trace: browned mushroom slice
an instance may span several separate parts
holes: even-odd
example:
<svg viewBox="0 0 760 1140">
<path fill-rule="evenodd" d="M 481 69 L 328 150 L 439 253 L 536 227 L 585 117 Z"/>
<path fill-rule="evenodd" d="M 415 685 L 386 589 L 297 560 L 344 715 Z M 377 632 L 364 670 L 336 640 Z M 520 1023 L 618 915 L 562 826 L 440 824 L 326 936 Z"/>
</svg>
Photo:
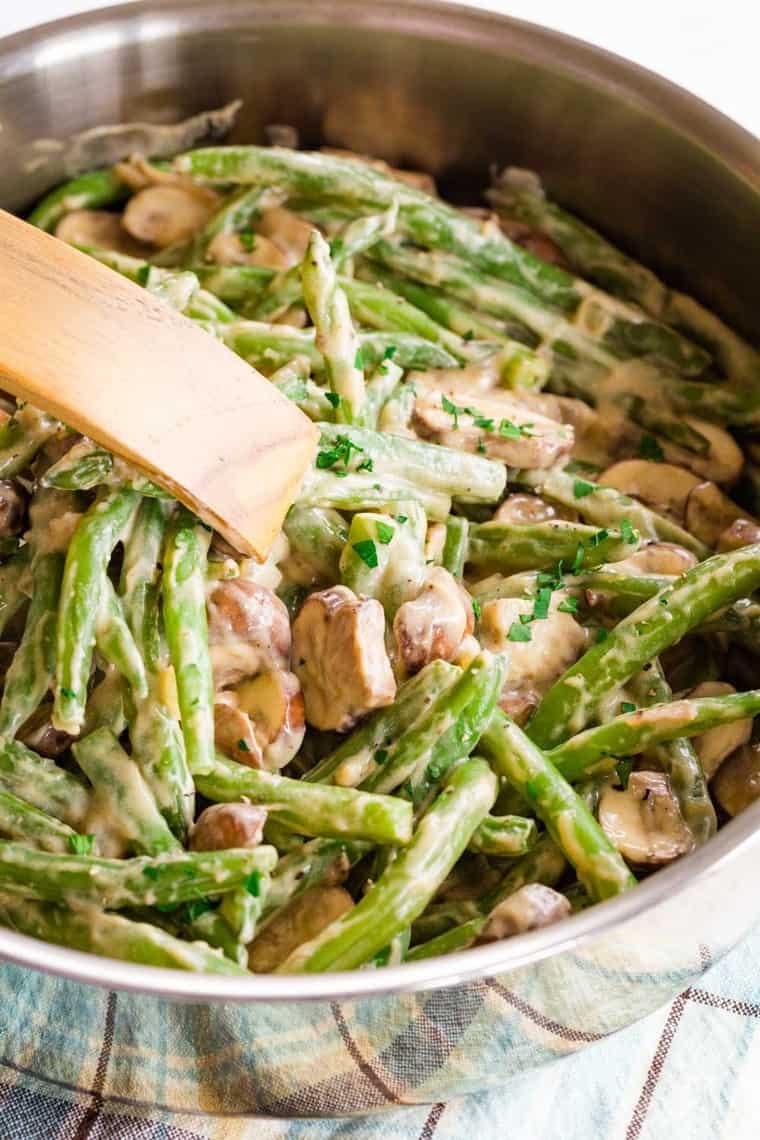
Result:
<svg viewBox="0 0 760 1140">
<path fill-rule="evenodd" d="M 531 641 L 527 642 L 510 640 L 510 630 L 522 617 L 533 613 L 533 599 L 515 598 L 494 599 L 483 604 L 479 628 L 480 639 L 484 647 L 494 652 L 506 654 L 507 664 L 503 693 L 512 695 L 542 693 L 568 668 L 577 660 L 586 647 L 586 633 L 572 615 L 557 608 L 565 596 L 559 591 L 553 595 L 547 617 L 530 622 Z"/>
<path fill-rule="evenodd" d="M 733 817 L 739 814 L 760 797 L 760 743 L 746 743 L 724 761 L 713 781 L 711 790 L 720 806 L 727 814 Z"/>
<path fill-rule="evenodd" d="M 505 689 L 501 693 L 498 703 L 500 708 L 519 726 L 524 726 L 540 702 L 540 694 L 534 689 Z"/>
<path fill-rule="evenodd" d="M 693 739 L 693 743 L 707 779 L 711 779 L 719 769 L 725 759 L 750 739 L 752 728 L 752 717 L 711 728 Z M 735 688 L 726 682 L 706 681 L 698 685 L 687 694 L 688 698 L 714 697 L 735 693 Z"/>
<path fill-rule="evenodd" d="M 457 449 L 482 454 L 518 468 L 549 468 L 570 454 L 573 444 L 573 429 L 526 408 L 518 401 L 502 397 L 492 399 L 479 396 L 472 411 L 446 411 L 445 397 L 438 393 L 429 392 L 416 398 L 412 415 L 412 426 L 420 437 Z"/>
<path fill-rule="evenodd" d="M 683 520 L 686 502 L 691 491 L 701 481 L 694 473 L 680 466 L 638 459 L 632 459 L 619 462 L 605 470 L 598 480 L 601 485 L 612 487 L 625 494 L 634 496 L 660 512 L 680 522 Z"/>
<path fill-rule="evenodd" d="M 270 239 L 287 255 L 288 264 L 293 265 L 300 263 L 304 258 L 314 226 L 283 206 L 274 206 L 263 211 L 256 228 L 258 234 Z"/>
<path fill-rule="evenodd" d="M 560 508 L 534 495 L 515 493 L 507 496 L 498 508 L 493 517 L 494 522 L 513 524 L 524 524 L 548 521 L 567 517 L 568 513 L 576 514 L 573 512 L 562 512 Z"/>
<path fill-rule="evenodd" d="M 742 547 L 760 542 L 760 524 L 747 518 L 741 518 L 736 520 L 722 532 L 717 541 L 716 549 L 719 553 L 738 549 Z"/>
<path fill-rule="evenodd" d="M 303 741 L 305 730 L 304 699 L 298 679 L 293 673 L 280 670 L 275 670 L 261 674 L 252 680 L 244 682 L 234 691 L 238 708 L 244 712 L 252 726 L 264 767 L 270 770 L 277 770 L 285 766 L 297 753 Z"/>
<path fill-rule="evenodd" d="M 208 247 L 206 259 L 215 263 L 225 265 L 255 265 L 276 270 L 284 270 L 294 263 L 286 251 L 279 244 L 267 237 L 257 233 L 244 237 L 236 233 L 227 232 L 216 235 Z"/>
<path fill-rule="evenodd" d="M 394 702 L 396 685 L 385 645 L 385 616 L 381 604 L 375 599 L 361 598 L 342 585 L 312 594 L 305 601 L 293 625 L 293 654 L 294 668 L 303 688 L 307 722 L 318 729 L 347 731 L 367 712 Z"/>
<path fill-rule="evenodd" d="M 253 725 L 244 710 L 239 708 L 234 690 L 226 690 L 216 695 L 214 706 L 215 743 L 217 748 L 226 755 L 250 767 L 263 768 L 263 759 L 261 749 L 256 738 Z"/>
<path fill-rule="evenodd" d="M 122 216 L 123 226 L 134 238 L 161 249 L 185 240 L 208 221 L 214 209 L 214 203 L 207 201 L 181 186 L 169 185 L 155 185 L 142 190 L 129 200 Z"/>
<path fill-rule="evenodd" d="M 716 547 L 723 536 L 739 522 L 743 525 L 734 532 L 734 539 L 740 539 L 745 528 L 748 536 L 745 542 L 737 541 L 729 549 L 758 540 L 752 534 L 758 534 L 758 525 L 713 482 L 705 481 L 693 487 L 686 501 L 684 517 L 684 525 L 694 536 L 709 546 Z M 730 536 L 726 535 L 726 541 L 731 542 Z"/>
<path fill-rule="evenodd" d="M 683 422 L 701 435 L 708 441 L 708 447 L 704 454 L 688 449 L 662 437 L 658 437 L 666 459 L 670 463 L 686 467 L 703 479 L 725 484 L 734 483 L 739 476 L 744 462 L 744 457 L 741 449 L 731 435 L 724 429 L 715 424 L 689 416 L 682 416 Z"/>
<path fill-rule="evenodd" d="M 46 701 L 27 720 L 20 728 L 17 735 L 19 740 L 43 756 L 54 759 L 62 755 L 71 745 L 73 738 L 68 734 L 54 728 L 52 722 L 52 703 Z"/>
<path fill-rule="evenodd" d="M 58 225 L 55 232 L 57 237 L 70 244 L 80 246 L 90 246 L 111 250 L 131 256 L 145 258 L 151 248 L 142 242 L 136 240 L 122 225 L 119 215 L 103 210 L 78 210 L 65 215 Z"/>
<path fill-rule="evenodd" d="M 249 947 L 248 968 L 257 973 L 271 973 L 298 947 L 314 938 L 329 925 L 353 907 L 353 898 L 343 887 L 320 884 L 308 888 L 294 898 L 277 912 L 256 937 Z"/>
<path fill-rule="evenodd" d="M 625 560 L 609 565 L 606 569 L 623 574 L 630 574 L 672 576 L 680 576 L 696 565 L 697 559 L 692 552 L 676 544 L 665 542 L 650 542 Z"/>
<path fill-rule="evenodd" d="M 634 864 L 657 865 L 667 863 L 691 851 L 694 845 L 694 840 L 680 813 L 679 806 L 665 774 L 652 771 L 639 771 L 631 774 L 625 791 L 608 786 L 602 793 L 598 809 L 599 822 L 607 836 L 625 859 Z"/>
<path fill-rule="evenodd" d="M 190 849 L 196 851 L 208 851 L 235 848 L 253 848 L 261 843 L 267 815 L 266 809 L 262 806 L 245 803 L 222 803 L 209 806 L 200 815 L 190 831 L 189 840 Z"/>
<path fill-rule="evenodd" d="M 449 572 L 441 567 L 432 567 L 426 576 L 426 581 L 417 597 L 400 606 L 393 623 L 393 631 L 400 659 L 407 674 L 416 673 L 435 658 L 450 661 L 455 658 L 464 637 L 472 633 L 474 624 L 472 604 L 468 594 Z"/>
<path fill-rule="evenodd" d="M 238 578 L 218 582 L 210 592 L 207 602 L 209 644 L 215 689 L 219 690 L 271 669 L 287 669 L 289 662 L 291 640 L 290 623 L 287 608 L 271 590 L 248 579 Z"/>
<path fill-rule="evenodd" d="M 476 941 L 477 946 L 493 942 L 522 933 L 542 928 L 567 917 L 572 913 L 571 905 L 565 896 L 545 885 L 538 883 L 529 883 L 520 888 L 502 902 L 489 914 L 485 924 Z"/>
</svg>

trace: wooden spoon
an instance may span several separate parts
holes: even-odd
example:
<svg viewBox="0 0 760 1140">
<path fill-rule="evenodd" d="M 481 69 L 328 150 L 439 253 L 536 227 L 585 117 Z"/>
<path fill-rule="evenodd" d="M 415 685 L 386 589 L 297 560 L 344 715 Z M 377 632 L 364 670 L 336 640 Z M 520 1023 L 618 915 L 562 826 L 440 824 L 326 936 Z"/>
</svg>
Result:
<svg viewBox="0 0 760 1140">
<path fill-rule="evenodd" d="M 220 532 L 239 552 L 264 558 L 296 493 L 316 448 L 317 428 L 254 369 L 215 338 L 131 282 L 59 240 L 0 210 L 0 387 L 27 400 L 132 463 Z"/>
</svg>

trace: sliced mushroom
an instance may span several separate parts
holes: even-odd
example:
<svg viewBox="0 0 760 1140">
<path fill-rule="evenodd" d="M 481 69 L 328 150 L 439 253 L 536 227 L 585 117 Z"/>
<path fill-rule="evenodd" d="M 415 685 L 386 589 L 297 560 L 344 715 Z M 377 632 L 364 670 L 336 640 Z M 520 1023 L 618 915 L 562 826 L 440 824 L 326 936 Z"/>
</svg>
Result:
<svg viewBox="0 0 760 1140">
<path fill-rule="evenodd" d="M 498 703 L 500 708 L 519 726 L 525 725 L 540 702 L 541 696 L 537 690 L 528 688 L 515 690 L 504 688 L 501 693 Z"/>
<path fill-rule="evenodd" d="M 747 514 L 736 504 L 713 482 L 705 481 L 694 485 L 686 500 L 684 516 L 684 525 L 694 536 L 709 546 L 715 547 L 723 533 L 737 521 L 749 522 Z"/>
<path fill-rule="evenodd" d="M 601 793 L 598 809 L 598 819 L 606 835 L 625 859 L 634 864 L 659 865 L 669 862 L 691 851 L 694 845 L 693 837 L 682 817 L 667 776 L 661 772 L 640 771 L 630 774 L 627 788 L 623 791 L 609 786 Z"/>
<path fill-rule="evenodd" d="M 277 912 L 256 937 L 249 947 L 248 958 L 248 968 L 255 973 L 271 973 L 297 948 L 314 938 L 333 922 L 352 908 L 354 904 L 350 894 L 343 887 L 320 884 L 308 888 L 294 898 Z"/>
<path fill-rule="evenodd" d="M 212 188 L 196 181 L 190 176 L 171 169 L 164 169 L 153 164 L 142 155 L 132 155 L 129 160 L 117 163 L 114 170 L 121 181 L 136 193 L 149 187 L 171 187 L 181 189 L 205 203 L 210 207 L 216 206 L 220 200 L 219 194 Z"/>
<path fill-rule="evenodd" d="M 261 843 L 267 816 L 266 809 L 262 806 L 245 803 L 220 803 L 209 806 L 201 813 L 190 831 L 189 840 L 190 849 L 196 851 L 207 851 L 237 848 L 253 848 Z"/>
<path fill-rule="evenodd" d="M 276 270 L 286 269 L 293 263 L 285 249 L 269 238 L 258 233 L 246 238 L 237 233 L 226 232 L 216 235 L 207 248 L 206 259 L 217 264 L 228 265 L 255 265 Z"/>
<path fill-rule="evenodd" d="M 122 224 L 129 234 L 140 241 L 162 249 L 185 240 L 208 221 L 214 209 L 214 205 L 191 192 L 185 186 L 165 185 L 155 185 L 142 190 L 129 200 L 122 216 Z"/>
<path fill-rule="evenodd" d="M 662 437 L 658 437 L 667 461 L 688 468 L 702 478 L 724 484 L 734 483 L 739 476 L 744 462 L 744 457 L 740 447 L 728 432 L 716 424 L 689 416 L 682 416 L 683 422 L 707 439 L 709 447 L 703 455 L 688 449 Z"/>
<path fill-rule="evenodd" d="M 442 394 L 431 392 L 416 397 L 412 415 L 412 427 L 421 438 L 465 451 L 485 454 L 489 458 L 499 459 L 510 466 L 525 468 L 545 468 L 553 466 L 570 453 L 574 440 L 573 429 L 526 408 L 517 400 L 501 397 L 497 400 L 479 397 L 472 411 L 453 413 L 445 409 Z"/>
<path fill-rule="evenodd" d="M 479 627 L 480 640 L 485 648 L 506 655 L 507 667 L 502 694 L 512 700 L 522 697 L 532 702 L 537 694 L 542 694 L 584 651 L 586 644 L 586 633 L 572 615 L 558 609 L 559 604 L 564 600 L 560 591 L 553 593 L 548 616 L 529 623 L 530 640 L 526 642 L 509 639 L 513 625 L 521 626 L 521 617 L 531 615 L 534 601 L 523 598 L 507 598 L 495 599 L 483 604 Z"/>
<path fill-rule="evenodd" d="M 506 524 L 524 524 L 541 522 L 558 519 L 565 516 L 559 514 L 557 507 L 534 495 L 516 493 L 508 495 L 501 504 L 493 516 L 493 521 Z"/>
<path fill-rule="evenodd" d="M 724 761 L 712 784 L 712 791 L 719 805 L 727 814 L 733 817 L 739 814 L 760 797 L 760 743 L 746 743 Z"/>
<path fill-rule="evenodd" d="M 702 765 L 705 775 L 708 780 L 714 776 L 726 758 L 750 739 L 753 721 L 751 717 L 710 729 L 694 738 L 692 742 Z M 728 695 L 736 692 L 735 688 L 726 682 L 714 681 L 706 681 L 693 688 L 686 696 L 692 699 Z"/>
<path fill-rule="evenodd" d="M 216 695 L 214 703 L 214 723 L 216 747 L 227 756 L 251 767 L 264 768 L 262 751 L 256 738 L 253 724 L 245 711 L 238 706 L 234 690 L 226 690 Z"/>
<path fill-rule="evenodd" d="M 476 945 L 486 944 L 519 934 L 542 928 L 570 916 L 572 908 L 565 896 L 542 883 L 528 883 L 521 887 L 492 910 L 476 941 Z"/>
<path fill-rule="evenodd" d="M 651 542 L 644 546 L 629 557 L 606 567 L 610 571 L 628 575 L 629 574 L 667 576 L 680 576 L 696 565 L 697 559 L 692 552 L 676 544 L 665 542 Z"/>
<path fill-rule="evenodd" d="M 256 228 L 258 234 L 270 239 L 285 253 L 289 265 L 299 264 L 305 256 L 314 226 L 283 206 L 275 206 L 263 211 Z"/>
<path fill-rule="evenodd" d="M 283 767 L 297 754 L 305 734 L 304 699 L 298 679 L 293 673 L 279 670 L 259 674 L 254 680 L 244 682 L 234 690 L 238 708 L 243 711 L 252 725 L 256 742 L 261 752 L 263 767 L 270 770 L 277 770 Z"/>
<path fill-rule="evenodd" d="M 21 484 L 15 481 L 3 480 L 0 483 L 0 537 L 7 537 L 19 534 L 24 529 L 28 497 L 25 490 Z"/>
<path fill-rule="evenodd" d="M 215 582 L 207 600 L 208 634 L 215 689 L 219 690 L 265 671 L 288 668 L 291 642 L 290 623 L 287 608 L 271 590 L 243 577 Z"/>
<path fill-rule="evenodd" d="M 683 518 L 687 499 L 691 491 L 701 481 L 694 473 L 679 466 L 638 459 L 632 459 L 619 462 L 605 470 L 598 480 L 601 485 L 615 488 L 622 493 L 636 497 L 655 509 L 680 522 Z"/>
<path fill-rule="evenodd" d="M 446 569 L 436 566 L 430 568 L 423 586 L 417 597 L 401 605 L 394 618 L 393 631 L 400 660 L 406 674 L 416 673 L 435 658 L 450 661 L 455 658 L 463 638 L 473 632 L 474 618 L 471 600 L 466 591 Z"/>
<path fill-rule="evenodd" d="M 150 247 L 135 239 L 123 226 L 119 215 L 103 210 L 85 210 L 73 211 L 65 215 L 56 228 L 56 236 L 67 243 L 78 246 L 89 246 L 111 250 L 131 256 L 145 258 Z"/>
<path fill-rule="evenodd" d="M 716 544 L 716 551 L 724 552 L 738 549 L 742 547 L 760 542 L 760 524 L 745 518 L 741 518 L 736 520 L 721 533 Z"/>
<path fill-rule="evenodd" d="M 52 721 L 52 706 L 51 702 L 45 702 L 33 713 L 21 727 L 17 734 L 19 740 L 43 756 L 54 759 L 62 755 L 71 745 L 74 738 L 67 733 L 54 728 Z"/>
<path fill-rule="evenodd" d="M 293 652 L 294 668 L 303 688 L 307 722 L 318 729 L 347 731 L 367 712 L 394 702 L 396 685 L 385 645 L 385 616 L 381 604 L 375 599 L 359 597 L 342 585 L 312 594 L 306 599 L 293 625 Z"/>
</svg>

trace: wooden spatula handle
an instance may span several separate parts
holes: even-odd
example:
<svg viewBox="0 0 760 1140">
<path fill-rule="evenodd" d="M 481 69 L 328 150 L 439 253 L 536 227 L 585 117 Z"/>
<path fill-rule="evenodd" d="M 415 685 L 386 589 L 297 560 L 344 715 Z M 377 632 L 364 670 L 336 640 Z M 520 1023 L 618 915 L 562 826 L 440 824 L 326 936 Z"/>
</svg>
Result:
<svg viewBox="0 0 760 1140">
<path fill-rule="evenodd" d="M 317 431 L 309 420 L 261 375 L 206 332 L 135 285 L 79 251 L 0 210 L 0 386 L 47 411 L 135 465 L 218 530 L 241 552 L 264 557 L 315 452 Z"/>
</svg>

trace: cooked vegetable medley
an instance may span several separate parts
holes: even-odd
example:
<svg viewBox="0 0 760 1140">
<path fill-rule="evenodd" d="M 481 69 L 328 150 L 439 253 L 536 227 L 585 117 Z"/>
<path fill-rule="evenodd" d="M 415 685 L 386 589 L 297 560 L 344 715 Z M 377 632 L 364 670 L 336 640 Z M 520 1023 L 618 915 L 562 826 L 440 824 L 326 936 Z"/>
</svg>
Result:
<svg viewBox="0 0 760 1140">
<path fill-rule="evenodd" d="M 511 937 L 633 888 L 642 876 L 692 851 L 760 794 L 760 690 L 753 685 L 760 638 L 760 355 L 693 299 L 676 292 L 546 197 L 537 176 L 510 168 L 486 192 L 487 207 L 458 208 L 440 199 L 429 177 L 343 152 L 219 145 L 155 163 L 140 156 L 75 179 L 40 202 L 30 220 L 154 293 L 228 344 L 320 425 L 320 450 L 266 563 L 249 562 L 137 471 L 31 406 L 6 403 L 0 435 L 0 615 L 4 685 L 0 707 L 0 923 L 45 940 L 134 962 L 232 974 L 382 967 Z"/>
</svg>

